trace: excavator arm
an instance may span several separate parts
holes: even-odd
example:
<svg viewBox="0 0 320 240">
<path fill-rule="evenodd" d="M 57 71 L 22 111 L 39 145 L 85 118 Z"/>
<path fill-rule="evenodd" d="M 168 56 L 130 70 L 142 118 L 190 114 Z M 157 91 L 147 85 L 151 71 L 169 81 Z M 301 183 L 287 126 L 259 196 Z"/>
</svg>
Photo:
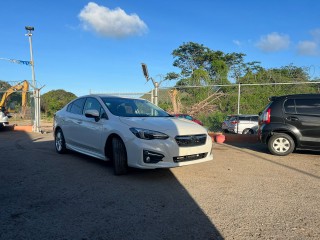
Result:
<svg viewBox="0 0 320 240">
<path fill-rule="evenodd" d="M 9 88 L 3 95 L 0 102 L 0 108 L 6 106 L 6 103 L 10 95 L 13 93 L 20 91 L 22 92 L 22 108 L 25 108 L 27 103 L 27 93 L 29 90 L 29 85 L 28 81 L 25 80 Z"/>
</svg>

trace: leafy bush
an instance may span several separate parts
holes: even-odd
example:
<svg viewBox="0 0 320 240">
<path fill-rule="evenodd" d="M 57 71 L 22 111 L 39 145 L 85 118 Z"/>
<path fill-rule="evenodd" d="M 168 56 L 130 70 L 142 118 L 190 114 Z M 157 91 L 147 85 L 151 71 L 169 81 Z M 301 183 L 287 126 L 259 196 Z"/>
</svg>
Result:
<svg viewBox="0 0 320 240">
<path fill-rule="evenodd" d="M 55 112 L 59 110 L 69 102 L 77 97 L 76 95 L 70 92 L 66 92 L 65 90 L 53 90 L 41 95 L 41 111 L 44 112 L 47 117 L 51 117 L 53 116 Z"/>
</svg>

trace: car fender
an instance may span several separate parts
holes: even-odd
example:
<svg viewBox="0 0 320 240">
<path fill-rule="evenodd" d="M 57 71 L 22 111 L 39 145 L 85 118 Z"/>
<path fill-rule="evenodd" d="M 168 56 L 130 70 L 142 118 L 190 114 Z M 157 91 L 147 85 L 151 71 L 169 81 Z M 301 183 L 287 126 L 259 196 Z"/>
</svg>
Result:
<svg viewBox="0 0 320 240">
<path fill-rule="evenodd" d="M 295 127 L 291 125 L 280 123 L 271 123 L 273 124 L 268 124 L 262 127 L 262 133 L 264 140 L 265 138 L 264 142 L 268 143 L 269 138 L 273 135 L 277 133 L 286 133 L 290 135 L 293 139 L 295 142 L 296 146 L 299 146 L 300 144 L 300 140 L 302 136 L 299 130 Z"/>
</svg>

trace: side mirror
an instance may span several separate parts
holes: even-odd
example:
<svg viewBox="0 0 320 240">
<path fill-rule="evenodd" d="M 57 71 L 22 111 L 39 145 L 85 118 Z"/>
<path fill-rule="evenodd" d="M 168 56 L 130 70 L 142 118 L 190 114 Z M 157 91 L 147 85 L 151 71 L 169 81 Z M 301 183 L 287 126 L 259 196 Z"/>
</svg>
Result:
<svg viewBox="0 0 320 240">
<path fill-rule="evenodd" d="M 100 115 L 98 111 L 94 109 L 90 109 L 85 111 L 85 116 L 89 118 L 94 118 L 96 122 L 100 120 Z"/>
</svg>

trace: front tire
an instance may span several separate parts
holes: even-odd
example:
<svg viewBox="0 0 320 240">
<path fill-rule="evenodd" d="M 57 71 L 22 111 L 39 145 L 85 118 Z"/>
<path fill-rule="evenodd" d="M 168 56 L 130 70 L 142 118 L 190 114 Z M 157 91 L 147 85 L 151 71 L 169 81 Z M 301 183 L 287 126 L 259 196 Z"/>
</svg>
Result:
<svg viewBox="0 0 320 240">
<path fill-rule="evenodd" d="M 61 129 L 58 129 L 55 134 L 55 145 L 56 151 L 60 154 L 64 153 L 68 150 L 66 148 L 65 139 L 63 133 Z"/>
<path fill-rule="evenodd" d="M 271 137 L 268 142 L 268 148 L 271 153 L 275 155 L 281 156 L 285 156 L 291 153 L 292 153 L 295 148 L 295 143 L 293 139 L 288 134 L 282 133 L 277 133 L 272 136 Z"/>
<path fill-rule="evenodd" d="M 127 159 L 127 154 L 125 146 L 123 142 L 120 138 L 116 137 L 115 136 L 112 140 L 112 156 L 113 160 L 114 170 L 115 175 L 121 175 L 126 174 L 128 170 Z"/>
</svg>

